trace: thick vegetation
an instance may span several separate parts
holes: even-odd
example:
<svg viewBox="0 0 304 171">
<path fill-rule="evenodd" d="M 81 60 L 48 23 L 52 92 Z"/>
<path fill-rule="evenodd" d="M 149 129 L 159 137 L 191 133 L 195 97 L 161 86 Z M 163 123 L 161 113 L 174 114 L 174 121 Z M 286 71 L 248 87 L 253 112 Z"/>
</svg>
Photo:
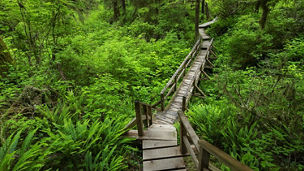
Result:
<svg viewBox="0 0 304 171">
<path fill-rule="evenodd" d="M 211 2 L 211 11 L 221 19 L 213 25 L 209 32 L 215 39 L 215 45 L 218 58 L 215 62 L 216 66 L 211 80 L 201 82 L 201 87 L 209 96 L 202 100 L 194 100 L 188 114 L 198 134 L 234 157 L 256 170 L 304 170 L 304 107 L 304 79 L 303 56 L 304 58 L 303 33 L 304 1 L 263 1 L 259 2 L 253 1 L 216 0 Z M 266 11 L 264 6 L 260 4 L 266 2 Z"/>
<path fill-rule="evenodd" d="M 134 116 L 133 104 L 135 100 L 150 102 L 150 98 L 158 93 L 189 51 L 195 41 L 195 24 L 199 8 L 191 2 L 176 0 L 151 1 L 139 0 L 51 0 L 0 0 L 0 171 L 5 170 L 138 170 L 140 157 L 132 139 L 123 138 L 123 128 Z M 211 80 L 203 81 L 200 87 L 208 95 L 204 100 L 193 99 L 187 115 L 199 135 L 255 170 L 304 170 L 304 59 L 304 0 L 206 0 L 207 4 L 203 10 L 209 14 L 198 22 L 217 16 L 219 20 L 207 31 L 215 40 L 217 58 Z"/>
<path fill-rule="evenodd" d="M 54 1 L 44 0 L 20 0 L 16 1 L 2 0 L 0 4 L 0 58 L 1 69 L 0 96 L 0 170 L 44 170 L 48 169 L 87 170 L 114 170 L 137 169 L 139 163 L 137 149 L 130 144 L 132 140 L 123 138 L 123 127 L 134 117 L 133 102 L 137 99 L 148 102 L 151 96 L 160 90 L 164 83 L 172 74 L 181 61 L 189 51 L 194 41 L 194 12 L 190 8 L 190 4 L 176 2 L 160 1 L 154 3 L 143 1 L 102 1 L 96 0 L 84 1 L 80 0 L 72 1 L 58 0 Z"/>
</svg>

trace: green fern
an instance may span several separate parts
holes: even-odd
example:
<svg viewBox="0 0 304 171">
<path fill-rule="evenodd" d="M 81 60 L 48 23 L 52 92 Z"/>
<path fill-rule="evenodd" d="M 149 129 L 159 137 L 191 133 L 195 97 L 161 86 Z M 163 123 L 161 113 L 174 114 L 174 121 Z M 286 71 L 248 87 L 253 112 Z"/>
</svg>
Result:
<svg viewBox="0 0 304 171">
<path fill-rule="evenodd" d="M 44 155 L 42 155 L 41 145 L 37 144 L 31 145 L 32 141 L 37 130 L 34 130 L 29 133 L 26 137 L 21 145 L 21 148 L 17 148 L 18 146 L 19 140 L 20 142 L 21 138 L 22 129 L 15 134 L 13 134 L 8 137 L 4 143 L 0 148 L 0 171 L 9 170 L 17 171 L 22 170 L 38 170 L 44 166 L 43 162 L 44 158 L 48 153 L 49 152 L 44 152 Z"/>
</svg>

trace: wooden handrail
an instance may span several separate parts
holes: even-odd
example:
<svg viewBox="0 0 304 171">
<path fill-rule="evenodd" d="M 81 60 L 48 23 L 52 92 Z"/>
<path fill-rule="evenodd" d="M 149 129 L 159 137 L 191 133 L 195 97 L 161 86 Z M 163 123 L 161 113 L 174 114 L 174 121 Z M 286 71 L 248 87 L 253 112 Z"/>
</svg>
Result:
<svg viewBox="0 0 304 171">
<path fill-rule="evenodd" d="M 233 170 L 240 171 L 252 171 L 252 169 L 233 158 L 229 155 L 223 151 L 211 144 L 204 140 L 200 140 L 196 133 L 195 132 L 187 118 L 182 111 L 179 111 L 178 113 L 180 120 L 180 125 L 181 139 L 180 137 L 181 152 L 184 154 L 188 151 L 198 170 L 201 171 L 208 169 L 211 167 L 209 157 L 211 155 L 215 156 L 216 158 L 231 169 Z M 192 149 L 190 141 L 191 142 L 192 142 L 199 153 L 198 156 L 195 154 L 195 150 Z"/>
<path fill-rule="evenodd" d="M 137 125 L 138 131 L 138 136 L 143 136 L 144 134 L 144 127 L 145 125 L 143 121 L 145 121 L 147 127 L 150 127 L 148 126 L 152 125 L 152 108 L 154 108 L 150 105 L 142 102 L 136 101 L 135 103 L 135 107 L 136 117 L 134 118 L 128 123 L 124 129 L 124 130 L 128 130 L 132 128 Z"/>
<path fill-rule="evenodd" d="M 206 150 L 206 151 L 214 156 L 219 160 L 229 167 L 230 169 L 240 171 L 252 171 L 252 169 L 245 165 L 233 158 L 229 155 L 223 151 L 211 144 L 204 140 L 200 140 L 199 143 L 202 149 Z"/>
<path fill-rule="evenodd" d="M 158 102 L 151 106 L 154 106 L 152 107 L 159 105 L 160 103 L 161 107 L 161 110 L 164 111 L 165 107 L 165 100 L 173 93 L 177 91 L 177 87 L 179 80 L 185 76 L 186 69 L 197 55 L 197 53 L 199 49 L 202 38 L 200 37 L 195 44 L 190 52 L 186 57 L 174 74 L 172 76 L 160 93 L 160 102 Z M 167 91 L 168 89 L 168 93 Z"/>
<path fill-rule="evenodd" d="M 188 95 L 189 91 L 189 89 L 196 86 L 198 85 L 196 85 L 198 81 L 197 79 L 199 78 L 198 73 L 201 72 L 202 72 L 205 74 L 204 70 L 203 72 L 203 66 L 204 67 L 202 63 L 201 69 L 196 71 L 194 75 L 193 76 L 194 78 L 192 83 L 191 83 L 192 85 L 188 87 L 187 92 L 186 90 L 186 95 L 185 95 L 189 101 Z M 213 45 L 212 46 L 213 42 L 214 39 L 211 39 L 209 46 L 207 48 L 206 60 L 208 59 L 209 53 Z"/>
</svg>

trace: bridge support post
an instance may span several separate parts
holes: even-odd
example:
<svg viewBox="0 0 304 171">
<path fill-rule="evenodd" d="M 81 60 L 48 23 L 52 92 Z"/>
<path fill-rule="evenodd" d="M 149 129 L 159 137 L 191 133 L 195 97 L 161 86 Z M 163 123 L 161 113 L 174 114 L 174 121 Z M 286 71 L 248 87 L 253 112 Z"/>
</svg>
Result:
<svg viewBox="0 0 304 171">
<path fill-rule="evenodd" d="M 149 118 L 148 117 L 149 126 L 153 125 L 152 124 L 152 107 L 148 105 L 146 106 L 147 108 L 147 114 Z"/>
<path fill-rule="evenodd" d="M 198 170 L 201 171 L 205 170 L 207 169 L 208 171 L 209 167 L 209 163 L 210 155 L 203 147 L 201 143 L 200 144 L 200 149 L 199 156 L 198 161 L 199 159 L 199 165 Z"/>
<path fill-rule="evenodd" d="M 138 130 L 138 136 L 143 136 L 144 134 L 143 120 L 142 119 L 141 111 L 140 107 L 142 106 L 140 104 L 137 100 L 135 103 L 136 119 Z"/>
</svg>

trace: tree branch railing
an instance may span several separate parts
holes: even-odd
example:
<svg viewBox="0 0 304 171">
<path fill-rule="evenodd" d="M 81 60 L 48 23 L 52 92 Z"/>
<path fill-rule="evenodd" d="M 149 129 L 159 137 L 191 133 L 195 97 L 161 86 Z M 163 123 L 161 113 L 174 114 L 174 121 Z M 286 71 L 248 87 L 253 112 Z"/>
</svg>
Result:
<svg viewBox="0 0 304 171">
<path fill-rule="evenodd" d="M 185 112 L 179 111 L 178 114 L 179 114 L 180 124 L 180 143 L 181 153 L 184 154 L 189 153 L 198 171 L 209 170 L 220 170 L 214 166 L 210 163 L 210 155 L 212 155 L 216 158 L 221 162 L 227 166 L 232 170 L 243 171 L 252 171 L 252 169 L 233 158 L 229 155 L 223 151 L 204 140 L 200 140 L 191 125 L 184 113 Z M 186 97 L 184 97 L 183 100 L 183 104 L 186 104 L 185 103 Z"/>
</svg>

